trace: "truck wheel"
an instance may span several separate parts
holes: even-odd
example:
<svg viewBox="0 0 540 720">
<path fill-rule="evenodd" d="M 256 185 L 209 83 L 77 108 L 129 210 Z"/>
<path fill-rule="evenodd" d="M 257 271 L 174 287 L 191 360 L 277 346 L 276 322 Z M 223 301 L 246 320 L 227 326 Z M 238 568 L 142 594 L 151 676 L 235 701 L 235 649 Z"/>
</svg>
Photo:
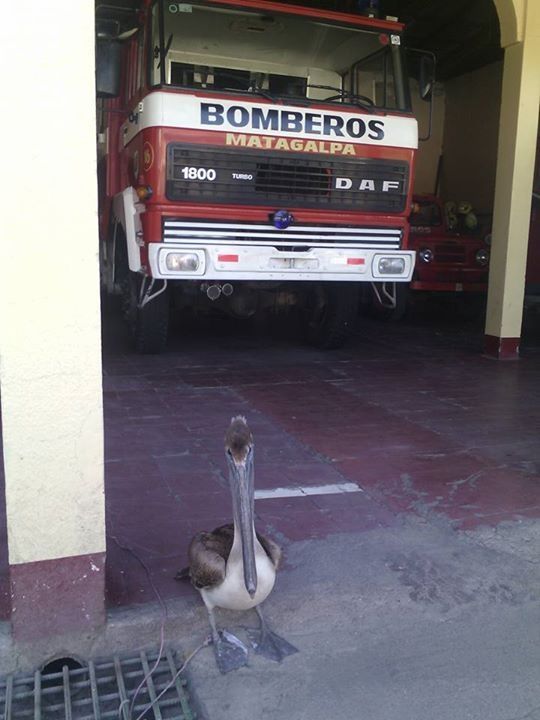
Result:
<svg viewBox="0 0 540 720">
<path fill-rule="evenodd" d="M 389 321 L 398 321 L 404 318 L 408 309 L 410 297 L 410 292 L 409 283 L 394 283 L 395 287 L 395 294 L 396 306 L 393 308 L 382 305 L 371 285 L 369 289 L 371 295 L 371 302 L 370 307 L 372 316 L 378 319 Z M 382 287 L 382 283 L 376 283 L 380 294 Z"/>
<path fill-rule="evenodd" d="M 349 283 L 329 282 L 314 285 L 308 292 L 305 309 L 305 335 L 308 343 L 322 349 L 336 349 L 342 347 L 351 335 L 354 328 L 358 310 L 359 290 L 356 283 Z"/>
<path fill-rule="evenodd" d="M 169 295 L 167 289 L 142 307 L 138 306 L 141 285 L 144 279 L 141 274 L 129 271 L 125 239 L 122 237 L 117 239 L 116 270 L 116 279 L 120 288 L 122 309 L 123 316 L 127 324 L 135 351 L 142 354 L 159 354 L 166 349 L 167 343 L 169 320 Z"/>
</svg>

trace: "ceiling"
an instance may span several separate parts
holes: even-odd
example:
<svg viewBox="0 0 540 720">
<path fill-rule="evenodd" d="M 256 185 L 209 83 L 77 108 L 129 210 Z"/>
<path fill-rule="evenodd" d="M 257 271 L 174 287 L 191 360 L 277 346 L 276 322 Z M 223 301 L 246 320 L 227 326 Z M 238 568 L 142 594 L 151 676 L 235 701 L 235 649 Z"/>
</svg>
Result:
<svg viewBox="0 0 540 720">
<path fill-rule="evenodd" d="M 408 47 L 430 51 L 435 54 L 437 61 L 437 78 L 444 81 L 479 68 L 502 58 L 503 52 L 500 47 L 500 34 L 498 17 L 493 0 L 379 0 L 380 14 L 383 18 L 387 15 L 397 16 L 400 21 L 406 24 L 406 43 Z M 96 0 L 96 7 L 101 7 L 100 16 L 118 18 L 123 26 L 131 21 L 129 10 L 139 5 L 138 0 Z M 355 12 L 365 0 L 280 0 L 284 3 Z"/>
<path fill-rule="evenodd" d="M 433 52 L 437 58 L 437 75 L 442 80 L 446 80 L 474 70 L 503 58 L 503 51 L 500 45 L 500 31 L 498 15 L 493 0 L 414 0 L 387 0 L 389 4 L 398 5 L 398 14 L 407 25 L 407 44 L 411 47 L 418 47 Z"/>
<path fill-rule="evenodd" d="M 435 54 L 437 61 L 437 77 L 441 80 L 447 80 L 502 59 L 503 52 L 500 46 L 500 32 L 498 16 L 493 0 L 379 0 L 380 17 L 395 16 L 406 25 L 406 43 L 408 47 L 430 51 Z M 363 0 L 283 0 L 288 4 L 299 4 L 315 7 L 354 12 Z"/>
</svg>

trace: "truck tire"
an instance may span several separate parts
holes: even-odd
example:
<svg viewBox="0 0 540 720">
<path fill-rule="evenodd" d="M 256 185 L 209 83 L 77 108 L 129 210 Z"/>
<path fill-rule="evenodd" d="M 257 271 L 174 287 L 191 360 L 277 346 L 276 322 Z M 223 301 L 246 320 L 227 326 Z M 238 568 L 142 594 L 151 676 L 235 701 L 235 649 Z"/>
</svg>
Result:
<svg viewBox="0 0 540 720">
<path fill-rule="evenodd" d="M 137 306 L 143 275 L 129 270 L 125 240 L 123 233 L 117 240 L 116 267 L 116 279 L 120 288 L 122 311 L 123 317 L 127 324 L 133 346 L 136 352 L 142 354 L 159 354 L 166 349 L 168 337 L 169 319 L 169 295 L 167 290 L 159 295 L 142 307 Z"/>
<path fill-rule="evenodd" d="M 304 314 L 305 320 L 305 336 L 308 343 L 318 348 L 327 350 L 340 348 L 347 342 L 354 329 L 358 311 L 359 295 L 359 289 L 356 283 L 327 282 L 313 285 L 308 292 Z"/>
</svg>

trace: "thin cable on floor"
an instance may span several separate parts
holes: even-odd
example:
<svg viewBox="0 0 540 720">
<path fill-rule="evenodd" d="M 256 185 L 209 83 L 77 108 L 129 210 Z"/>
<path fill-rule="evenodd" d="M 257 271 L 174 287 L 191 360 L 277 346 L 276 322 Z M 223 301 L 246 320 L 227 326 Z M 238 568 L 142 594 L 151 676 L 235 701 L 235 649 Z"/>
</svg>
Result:
<svg viewBox="0 0 540 720">
<path fill-rule="evenodd" d="M 128 717 L 131 718 L 136 698 L 145 683 L 152 675 L 156 670 L 163 655 L 165 640 L 165 625 L 168 618 L 168 609 L 161 595 L 152 579 L 150 571 L 147 565 L 132 548 L 121 544 L 115 536 L 110 536 L 117 546 L 123 550 L 130 553 L 141 565 L 144 569 L 153 590 L 157 598 L 162 610 L 162 616 L 160 628 L 160 645 L 157 658 L 152 668 L 143 679 L 137 688 L 130 704 L 128 713 Z M 118 715 L 122 719 L 123 706 L 130 701 L 126 699 L 120 703 Z"/>
<path fill-rule="evenodd" d="M 135 720 L 142 720 L 143 717 L 175 683 L 180 674 L 184 671 L 193 658 L 197 655 L 199 651 L 211 644 L 212 640 L 209 636 L 205 641 L 198 646 L 187 658 L 171 680 L 154 700 L 139 714 Z"/>
<path fill-rule="evenodd" d="M 130 553 L 141 565 L 145 571 L 151 586 L 157 598 L 162 610 L 162 616 L 160 630 L 160 645 L 157 658 L 154 665 L 144 677 L 136 689 L 131 701 L 126 698 L 119 704 L 118 715 L 119 719 L 123 720 L 122 715 L 125 705 L 129 703 L 128 720 L 132 719 L 136 699 L 143 686 L 156 670 L 163 656 L 165 641 L 165 626 L 168 619 L 168 608 L 160 593 L 152 579 L 150 570 L 146 563 L 142 560 L 134 550 L 128 546 L 122 545 L 116 537 L 111 535 L 110 538 L 123 550 Z M 155 705 L 165 692 L 167 692 L 174 683 L 180 674 L 199 651 L 211 643 L 211 638 L 208 638 L 192 652 L 170 682 L 161 692 L 142 712 L 135 720 L 140 720 Z"/>
</svg>

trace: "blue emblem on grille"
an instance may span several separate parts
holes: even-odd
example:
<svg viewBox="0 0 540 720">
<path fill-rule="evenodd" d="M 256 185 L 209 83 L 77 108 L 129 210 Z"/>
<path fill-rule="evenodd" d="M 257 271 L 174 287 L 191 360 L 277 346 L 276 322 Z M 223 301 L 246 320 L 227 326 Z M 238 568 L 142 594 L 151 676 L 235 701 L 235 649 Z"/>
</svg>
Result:
<svg viewBox="0 0 540 720">
<path fill-rule="evenodd" d="M 272 222 L 275 228 L 280 229 L 285 229 L 289 227 L 294 221 L 294 217 L 289 211 L 281 209 L 275 212 L 271 217 Z"/>
</svg>

